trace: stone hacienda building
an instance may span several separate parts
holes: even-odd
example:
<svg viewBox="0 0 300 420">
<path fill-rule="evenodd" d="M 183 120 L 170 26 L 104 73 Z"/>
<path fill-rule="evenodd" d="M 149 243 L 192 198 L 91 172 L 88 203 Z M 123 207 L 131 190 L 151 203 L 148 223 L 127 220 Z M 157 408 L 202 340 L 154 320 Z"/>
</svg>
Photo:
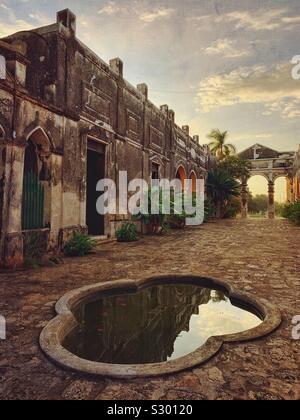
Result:
<svg viewBox="0 0 300 420">
<path fill-rule="evenodd" d="M 107 177 L 117 181 L 119 171 L 128 170 L 129 180 L 138 177 L 148 180 L 152 177 L 177 178 L 200 178 L 206 176 L 210 158 L 207 147 L 199 145 L 199 136 L 191 137 L 188 126 L 181 128 L 176 125 L 174 112 L 165 104 L 158 109 L 149 101 L 147 84 L 141 84 L 135 88 L 123 78 L 123 62 L 118 58 L 111 60 L 109 66 L 76 38 L 76 17 L 69 9 L 57 13 L 57 20 L 55 24 L 30 31 L 23 31 L 0 40 L 0 54 L 6 63 L 6 75 L 0 82 L 0 256 L 1 266 L 14 267 L 22 265 L 25 247 L 33 238 L 49 250 L 60 248 L 74 230 L 88 230 L 89 234 L 113 236 L 117 227 L 125 221 L 124 217 L 100 217 L 95 211 L 96 183 L 100 178 Z"/>
</svg>

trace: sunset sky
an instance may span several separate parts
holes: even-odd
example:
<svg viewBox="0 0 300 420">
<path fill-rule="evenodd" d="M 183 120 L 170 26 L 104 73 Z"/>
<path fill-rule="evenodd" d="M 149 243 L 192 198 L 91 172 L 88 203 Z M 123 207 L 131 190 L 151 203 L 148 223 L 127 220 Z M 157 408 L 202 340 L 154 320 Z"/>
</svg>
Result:
<svg viewBox="0 0 300 420">
<path fill-rule="evenodd" d="M 291 60 L 296 55 L 300 55 L 300 0 L 294 0 L 137 0 L 84 0 L 61 1 L 53 0 L 0 0 L 0 37 L 22 30 L 53 23 L 57 11 L 69 7 L 77 16 L 77 36 L 105 60 L 118 56 L 123 60 L 125 77 L 133 84 L 144 82 L 148 83 L 150 99 L 157 105 L 167 104 L 176 111 L 176 120 L 179 125 L 190 124 L 192 134 L 199 134 L 202 144 L 207 142 L 206 135 L 213 128 L 230 131 L 230 140 L 242 151 L 256 142 L 281 151 L 296 150 L 300 141 L 300 81 L 293 80 L 291 76 L 292 67 Z M 266 187 L 260 187 L 260 181 L 255 181 L 253 188 L 255 193 L 265 192 Z M 277 197 L 282 196 L 283 190 L 279 187 Z"/>
</svg>

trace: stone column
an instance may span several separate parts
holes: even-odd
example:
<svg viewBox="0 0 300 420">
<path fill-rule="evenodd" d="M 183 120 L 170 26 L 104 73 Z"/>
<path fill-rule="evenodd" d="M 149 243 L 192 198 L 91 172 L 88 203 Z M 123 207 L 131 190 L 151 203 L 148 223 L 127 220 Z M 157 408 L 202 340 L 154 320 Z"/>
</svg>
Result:
<svg viewBox="0 0 300 420">
<path fill-rule="evenodd" d="M 294 184 L 294 180 L 293 178 L 289 178 L 290 190 L 290 201 L 293 202 L 295 201 L 295 197 Z"/>
<path fill-rule="evenodd" d="M 242 190 L 241 194 L 242 202 L 242 210 L 241 215 L 243 219 L 246 219 L 248 216 L 248 185 L 247 180 L 243 180 L 242 183 Z"/>
<path fill-rule="evenodd" d="M 24 149 L 25 148 L 13 145 L 7 145 L 6 151 L 5 174 L 3 190 L 4 201 L 3 206 L 3 224 L 2 233 L 4 237 L 4 266 L 8 268 L 16 268 L 23 265 L 23 239 L 21 222 L 22 212 L 23 173 L 24 169 Z"/>
<path fill-rule="evenodd" d="M 269 193 L 268 210 L 268 215 L 269 219 L 275 219 L 275 200 L 274 195 L 275 197 L 274 190 L 274 183 L 273 181 L 269 181 Z"/>
<path fill-rule="evenodd" d="M 47 204 L 49 215 L 49 220 L 51 228 L 50 237 L 50 242 L 48 245 L 49 250 L 57 249 L 59 244 L 59 232 L 62 226 L 62 217 L 63 213 L 62 204 L 62 197 L 63 193 L 62 186 L 62 155 L 52 154 L 50 158 L 51 162 L 51 179 L 47 188 L 48 192 L 48 197 L 49 201 Z"/>
<path fill-rule="evenodd" d="M 287 202 L 291 202 L 292 201 L 292 197 L 293 191 L 291 179 L 288 177 L 286 177 L 286 190 Z"/>
</svg>

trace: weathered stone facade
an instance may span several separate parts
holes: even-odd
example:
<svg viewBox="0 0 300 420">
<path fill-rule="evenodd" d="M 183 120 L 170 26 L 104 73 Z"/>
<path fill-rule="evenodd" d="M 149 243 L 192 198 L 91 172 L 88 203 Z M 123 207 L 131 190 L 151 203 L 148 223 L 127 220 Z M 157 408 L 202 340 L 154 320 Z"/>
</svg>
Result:
<svg viewBox="0 0 300 420">
<path fill-rule="evenodd" d="M 24 230 L 22 224 L 23 177 L 25 172 L 35 171 L 44 190 L 43 228 L 45 237 L 49 238 L 48 248 L 58 249 L 69 233 L 77 229 L 89 229 L 87 196 L 89 178 L 97 175 L 117 180 L 119 171 L 127 170 L 129 180 L 137 177 L 149 180 L 153 174 L 164 178 L 187 177 L 206 177 L 209 158 L 208 149 L 199 145 L 199 137 L 190 137 L 188 125 L 181 129 L 175 123 L 175 114 L 167 105 L 157 108 L 148 99 L 148 89 L 146 83 L 133 88 L 123 77 L 123 62 L 119 59 L 112 59 L 108 65 L 76 38 L 76 17 L 68 10 L 57 13 L 57 23 L 31 31 L 24 31 L 0 40 L 0 56 L 5 58 L 7 70 L 6 75 L 0 82 L 0 219 L 1 239 L 0 246 L 1 264 L 11 267 L 20 265 L 23 260 Z M 124 219 L 124 217 L 106 217 L 101 228 L 93 227 L 95 234 L 113 236 L 116 228 Z"/>
</svg>

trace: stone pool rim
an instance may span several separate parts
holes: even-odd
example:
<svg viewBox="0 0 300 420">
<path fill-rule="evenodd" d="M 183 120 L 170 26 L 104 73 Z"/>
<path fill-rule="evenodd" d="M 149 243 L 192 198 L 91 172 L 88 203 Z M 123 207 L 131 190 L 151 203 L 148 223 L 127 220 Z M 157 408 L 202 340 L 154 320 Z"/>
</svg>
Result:
<svg viewBox="0 0 300 420">
<path fill-rule="evenodd" d="M 254 340 L 270 334 L 280 326 L 282 321 L 281 314 L 278 308 L 266 299 L 259 299 L 247 293 L 237 291 L 225 281 L 188 274 L 180 275 L 167 275 L 144 278 L 137 280 L 126 279 L 103 282 L 82 287 L 66 293 L 57 303 L 55 307 L 57 316 L 46 325 L 41 334 L 39 341 L 41 349 L 50 360 L 62 368 L 81 374 L 119 379 L 150 377 L 164 376 L 194 368 L 205 363 L 218 353 L 226 343 L 239 343 Z M 74 307 L 93 295 L 102 293 L 122 291 L 134 292 L 159 284 L 191 284 L 227 292 L 229 299 L 252 308 L 253 312 L 259 314 L 263 322 L 258 326 L 243 332 L 227 335 L 210 337 L 207 342 L 190 354 L 171 361 L 157 363 L 136 365 L 110 364 L 85 360 L 73 354 L 63 347 L 63 343 L 66 337 L 78 324 L 73 312 Z"/>
</svg>

